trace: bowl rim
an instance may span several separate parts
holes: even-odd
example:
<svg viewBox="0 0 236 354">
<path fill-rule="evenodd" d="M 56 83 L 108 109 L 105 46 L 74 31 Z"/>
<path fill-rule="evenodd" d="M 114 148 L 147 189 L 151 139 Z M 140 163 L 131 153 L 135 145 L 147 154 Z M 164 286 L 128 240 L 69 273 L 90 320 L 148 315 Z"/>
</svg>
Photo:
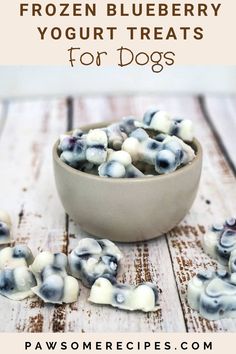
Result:
<svg viewBox="0 0 236 354">
<path fill-rule="evenodd" d="M 172 178 L 178 174 L 178 175 L 187 171 L 193 168 L 193 167 L 197 162 L 202 161 L 202 157 L 203 153 L 202 147 L 198 139 L 194 137 L 193 142 L 192 142 L 195 148 L 196 156 L 191 162 L 184 166 L 168 174 L 149 176 L 134 178 L 103 178 L 103 177 L 87 173 L 76 169 L 68 165 L 60 159 L 58 155 L 58 151 L 59 139 L 57 139 L 53 146 L 52 153 L 53 151 L 53 160 L 63 168 L 70 173 L 77 175 L 81 177 L 91 179 L 95 181 L 105 182 L 112 183 L 135 183 L 160 180 Z M 118 121 L 102 121 L 102 122 L 80 126 L 79 129 L 86 130 L 100 128 L 112 123 L 116 123 Z M 68 135 L 74 130 L 71 130 L 64 133 L 63 135 Z"/>
</svg>

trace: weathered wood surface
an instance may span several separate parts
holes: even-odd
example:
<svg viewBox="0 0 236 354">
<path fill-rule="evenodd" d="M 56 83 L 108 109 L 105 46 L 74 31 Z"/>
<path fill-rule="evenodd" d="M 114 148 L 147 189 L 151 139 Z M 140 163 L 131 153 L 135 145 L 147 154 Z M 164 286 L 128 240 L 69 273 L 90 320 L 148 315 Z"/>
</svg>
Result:
<svg viewBox="0 0 236 354">
<path fill-rule="evenodd" d="M 236 97 L 234 96 L 225 97 L 217 96 L 207 96 L 202 100 L 205 105 L 206 110 L 208 113 L 209 119 L 212 124 L 216 134 L 219 140 L 232 163 L 234 170 L 236 170 L 236 153 L 235 155 L 236 147 L 235 139 L 236 125 Z"/>
<path fill-rule="evenodd" d="M 204 163 L 202 179 L 197 198 L 191 210 L 184 220 L 170 233 L 150 242 L 129 245 L 119 244 L 125 255 L 118 279 L 138 284 L 142 279 L 158 283 L 160 295 L 160 307 L 155 313 L 149 314 L 122 312 L 111 308 L 92 305 L 87 302 L 89 290 L 82 286 L 77 304 L 70 305 L 49 306 L 36 299 L 29 299 L 19 303 L 12 302 L 2 297 L 0 299 L 0 331 L 58 332 L 71 331 L 79 332 L 134 331 L 176 331 L 180 332 L 191 331 L 236 331 L 236 320 L 227 320 L 212 322 L 201 319 L 196 312 L 188 308 L 186 300 L 186 284 L 190 277 L 200 268 L 215 267 L 216 263 L 203 253 L 201 246 L 201 237 L 211 223 L 236 213 L 235 207 L 236 189 L 234 176 L 209 125 L 204 116 L 199 99 L 195 97 L 156 96 L 138 97 L 85 97 L 74 100 L 74 119 L 68 119 L 66 100 L 12 101 L 8 106 L 7 112 L 0 107 L 0 178 L 1 206 L 13 215 L 15 241 L 29 244 L 35 254 L 42 249 L 69 252 L 85 234 L 73 221 L 66 218 L 55 190 L 51 159 L 51 148 L 56 137 L 70 126 L 78 127 L 84 124 L 106 120 L 119 119 L 122 115 L 132 114 L 140 116 L 149 105 L 157 105 L 178 115 L 191 118 L 196 125 L 196 135 L 204 146 Z M 227 153 L 233 156 L 232 144 Z M 231 136 L 236 133 L 232 130 L 227 132 Z M 1 124 L 4 120 L 4 124 L 1 135 Z M 213 112 L 209 110 L 209 118 Z M 226 97 L 221 104 L 225 104 Z"/>
</svg>

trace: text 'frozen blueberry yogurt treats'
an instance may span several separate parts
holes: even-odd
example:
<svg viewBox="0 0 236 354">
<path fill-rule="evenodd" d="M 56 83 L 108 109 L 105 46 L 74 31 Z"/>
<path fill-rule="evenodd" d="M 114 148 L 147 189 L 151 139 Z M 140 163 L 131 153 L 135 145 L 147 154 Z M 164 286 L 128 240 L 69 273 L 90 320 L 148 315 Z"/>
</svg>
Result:
<svg viewBox="0 0 236 354">
<path fill-rule="evenodd" d="M 115 178 L 138 178 L 148 176 L 168 174 L 192 162 L 195 157 L 195 152 L 191 145 L 193 141 L 193 126 L 191 120 L 171 117 L 168 113 L 155 109 L 151 109 L 144 114 L 143 121 L 139 121 L 132 117 L 126 117 L 120 122 L 111 124 L 103 128 L 92 129 L 88 132 L 83 132 L 79 129 L 74 130 L 70 135 L 61 135 L 58 147 L 58 152 L 61 160 L 72 167 L 81 171 L 102 177 Z M 148 169 L 145 165 L 154 167 Z"/>
</svg>

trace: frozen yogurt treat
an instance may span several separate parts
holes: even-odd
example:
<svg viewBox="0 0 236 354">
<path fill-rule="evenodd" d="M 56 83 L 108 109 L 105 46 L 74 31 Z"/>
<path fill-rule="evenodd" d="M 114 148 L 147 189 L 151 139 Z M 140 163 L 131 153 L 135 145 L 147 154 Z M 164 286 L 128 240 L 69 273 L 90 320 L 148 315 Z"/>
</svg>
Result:
<svg viewBox="0 0 236 354">
<path fill-rule="evenodd" d="M 72 303 L 76 301 L 78 297 L 79 291 L 79 286 L 77 280 L 71 276 L 67 275 L 67 269 L 68 263 L 66 254 L 61 253 L 57 253 L 53 254 L 49 252 L 45 251 L 39 254 L 35 259 L 34 262 L 30 268 L 34 274 L 37 280 L 37 286 L 33 287 L 32 291 L 36 294 L 45 302 L 57 304 L 68 303 Z"/>
<path fill-rule="evenodd" d="M 188 285 L 188 302 L 191 307 L 199 312 L 201 316 L 209 320 L 218 320 L 224 318 L 236 318 L 236 273 L 230 274 L 225 270 L 215 272 L 207 271 L 200 272 L 194 277 L 190 281 Z"/>
<path fill-rule="evenodd" d="M 0 252 L 0 269 L 8 268 L 12 268 L 12 269 L 23 266 L 29 267 L 28 266 L 33 263 L 34 258 L 30 248 L 25 245 L 20 244 L 13 247 L 7 247 L 3 248 Z"/>
<path fill-rule="evenodd" d="M 146 283 L 140 284 L 136 286 L 131 286 L 127 284 L 121 284 L 116 282 L 116 279 L 110 276 L 102 276 L 97 279 L 93 285 L 91 289 L 90 296 L 88 300 L 93 303 L 97 304 L 110 305 L 117 308 L 125 310 L 133 311 L 137 310 L 147 312 L 156 311 L 157 307 L 158 299 L 158 293 L 157 289 L 155 285 L 151 283 Z"/>
<path fill-rule="evenodd" d="M 231 256 L 230 266 L 231 270 L 235 269 L 235 266 L 233 264 L 234 255 L 230 254 L 236 250 L 236 219 L 232 217 L 227 219 L 224 223 L 220 224 L 214 224 L 204 236 L 203 239 L 203 248 L 206 253 L 215 259 L 221 264 L 227 266 L 229 265 L 229 261 Z"/>
<path fill-rule="evenodd" d="M 85 238 L 80 240 L 77 247 L 70 253 L 69 257 L 69 261 L 70 271 L 73 276 L 81 280 L 84 285 L 88 287 L 91 287 L 97 278 L 105 274 L 116 276 L 117 274 L 119 263 L 122 257 L 122 254 L 118 247 L 112 242 L 105 239 L 101 240 L 97 240 L 90 238 Z"/>
<path fill-rule="evenodd" d="M 15 268 L 5 268 L 0 271 L 0 294 L 12 300 L 18 300 L 16 301 L 22 300 L 28 297 L 35 296 L 31 289 L 33 287 L 37 284 L 34 276 L 32 272 L 25 266 L 19 266 Z"/>
<path fill-rule="evenodd" d="M 1 210 L 0 211 L 0 245 L 7 244 L 9 244 L 11 241 L 11 226 L 12 228 L 10 216 L 5 211 Z"/>
</svg>

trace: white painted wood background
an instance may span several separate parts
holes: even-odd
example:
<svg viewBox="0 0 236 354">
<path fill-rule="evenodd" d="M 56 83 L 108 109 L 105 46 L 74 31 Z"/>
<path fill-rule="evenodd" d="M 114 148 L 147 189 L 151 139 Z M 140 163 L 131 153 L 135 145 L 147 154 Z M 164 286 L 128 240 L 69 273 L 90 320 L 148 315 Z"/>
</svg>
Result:
<svg viewBox="0 0 236 354">
<path fill-rule="evenodd" d="M 181 223 L 168 234 L 149 242 L 133 244 L 119 244 L 125 255 L 119 274 L 119 281 L 136 284 L 143 280 L 152 281 L 158 285 L 160 296 L 160 305 L 157 311 L 149 314 L 120 311 L 109 307 L 96 306 L 87 302 L 89 290 L 82 286 L 77 303 L 70 305 L 47 306 L 35 298 L 16 303 L 0 296 L 0 332 L 136 332 L 209 332 L 236 331 L 236 320 L 229 319 L 215 322 L 205 320 L 188 307 L 186 299 L 186 288 L 188 280 L 194 275 L 199 268 L 215 268 L 217 264 L 202 252 L 201 241 L 202 237 L 211 223 L 224 220 L 227 216 L 236 215 L 235 148 L 236 96 L 230 96 L 157 96 L 86 96 L 82 98 L 62 99 L 3 101 L 0 106 L 0 207 L 9 211 L 13 220 L 15 242 L 28 243 L 35 255 L 41 250 L 61 251 L 68 253 L 85 233 L 66 216 L 58 198 L 54 182 L 51 151 L 52 145 L 58 136 L 69 128 L 103 120 L 119 119 L 124 115 L 134 114 L 140 116 L 149 105 L 157 105 L 178 115 L 192 119 L 196 127 L 196 135 L 203 145 L 204 153 L 203 172 L 198 195 L 192 209 Z"/>
</svg>

